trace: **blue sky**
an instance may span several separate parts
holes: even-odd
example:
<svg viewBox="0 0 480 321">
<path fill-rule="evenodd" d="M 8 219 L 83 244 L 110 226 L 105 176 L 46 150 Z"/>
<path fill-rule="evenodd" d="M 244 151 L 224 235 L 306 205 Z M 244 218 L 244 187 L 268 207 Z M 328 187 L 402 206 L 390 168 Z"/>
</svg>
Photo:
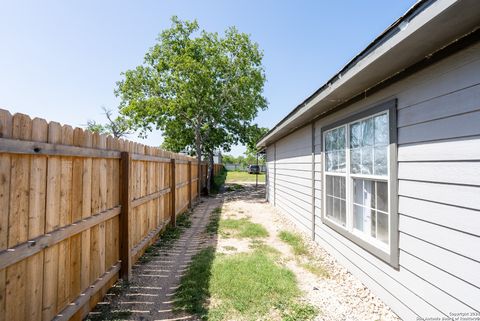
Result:
<svg viewBox="0 0 480 321">
<path fill-rule="evenodd" d="M 83 1 L 19 1 L 0 1 L 0 108 L 77 126 L 84 125 L 88 119 L 104 121 L 100 107 L 116 109 L 118 102 L 113 92 L 121 72 L 142 63 L 145 52 L 154 44 L 157 34 L 170 25 L 170 16 L 176 15 L 183 19 L 197 19 L 204 30 L 221 32 L 233 24 L 241 31 L 250 34 L 263 50 L 267 81 L 264 92 L 269 102 L 269 109 L 259 114 L 257 121 L 260 125 L 271 128 L 298 104 L 317 89 L 386 28 L 414 4 L 414 0 L 378 0 L 296 1 L 252 0 L 233 1 L 221 0 Z M 161 133 L 151 133 L 143 143 L 157 146 L 162 140 Z M 243 153 L 244 147 L 236 146 L 231 153 L 237 155 Z M 134 140 L 143 141 L 131 135 Z"/>
</svg>

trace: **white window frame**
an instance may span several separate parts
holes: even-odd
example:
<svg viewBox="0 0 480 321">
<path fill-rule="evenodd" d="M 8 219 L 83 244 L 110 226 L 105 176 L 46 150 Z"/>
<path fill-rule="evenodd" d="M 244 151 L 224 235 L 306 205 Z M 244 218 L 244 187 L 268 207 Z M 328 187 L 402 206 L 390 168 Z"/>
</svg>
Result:
<svg viewBox="0 0 480 321">
<path fill-rule="evenodd" d="M 322 146 L 322 222 L 374 255 L 387 262 L 394 267 L 398 268 L 398 218 L 397 205 L 398 201 L 397 188 L 397 166 L 396 155 L 397 149 L 396 100 L 392 100 L 336 122 L 322 128 L 321 134 Z M 350 167 L 351 163 L 350 154 L 350 126 L 359 121 L 387 113 L 389 130 L 389 144 L 387 150 L 387 176 L 372 175 L 366 174 L 354 174 L 350 173 Z M 370 223 L 366 232 L 360 231 L 353 228 L 353 179 L 355 178 L 386 182 L 388 187 L 388 245 L 370 235 Z M 345 177 L 346 215 L 346 222 L 345 227 L 326 216 L 326 175 Z M 343 173 L 326 171 L 326 163 L 325 138 L 327 133 L 342 126 L 345 127 L 345 172 Z"/>
</svg>

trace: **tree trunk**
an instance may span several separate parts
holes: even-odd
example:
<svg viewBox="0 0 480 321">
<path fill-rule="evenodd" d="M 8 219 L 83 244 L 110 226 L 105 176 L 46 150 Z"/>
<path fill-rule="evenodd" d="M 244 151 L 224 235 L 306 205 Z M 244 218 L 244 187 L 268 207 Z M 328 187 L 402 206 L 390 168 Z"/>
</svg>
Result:
<svg viewBox="0 0 480 321">
<path fill-rule="evenodd" d="M 196 126 L 195 133 L 195 150 L 197 157 L 197 178 L 198 176 L 197 185 L 198 196 L 199 198 L 202 192 L 202 173 L 201 169 L 202 153 L 201 142 L 200 131 L 199 126 Z"/>
<path fill-rule="evenodd" d="M 214 182 L 213 178 L 214 176 L 214 172 L 213 168 L 214 160 L 213 153 L 209 153 L 208 172 L 208 178 L 207 183 L 208 193 L 210 194 L 212 186 L 213 186 Z"/>
</svg>

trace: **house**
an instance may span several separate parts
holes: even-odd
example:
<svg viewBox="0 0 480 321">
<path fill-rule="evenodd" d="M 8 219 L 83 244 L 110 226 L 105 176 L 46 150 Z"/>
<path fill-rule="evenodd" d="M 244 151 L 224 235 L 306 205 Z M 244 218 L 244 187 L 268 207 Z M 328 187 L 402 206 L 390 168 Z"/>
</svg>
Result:
<svg viewBox="0 0 480 321">
<path fill-rule="evenodd" d="M 480 0 L 421 0 L 395 22 L 324 85 L 294 109 L 259 141 L 258 147 L 267 153 L 267 199 L 330 253 L 405 320 L 454 318 L 464 316 L 480 318 L 480 30 Z"/>
</svg>

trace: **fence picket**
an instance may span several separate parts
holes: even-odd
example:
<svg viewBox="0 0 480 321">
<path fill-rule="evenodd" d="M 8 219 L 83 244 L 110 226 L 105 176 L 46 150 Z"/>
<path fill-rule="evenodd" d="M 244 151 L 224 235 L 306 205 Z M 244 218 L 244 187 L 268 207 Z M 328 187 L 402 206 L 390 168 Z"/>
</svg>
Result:
<svg viewBox="0 0 480 321">
<path fill-rule="evenodd" d="M 91 133 L 82 129 L 43 120 L 20 114 L 11 115 L 8 111 L 0 109 L 0 138 L 6 147 L 0 149 L 0 256 L 0 321 L 21 320 L 82 320 L 119 276 L 128 279 L 133 263 L 158 236 L 168 223 L 175 224 L 176 216 L 191 206 L 206 183 L 207 164 L 198 165 L 195 159 L 128 141 Z"/>
<path fill-rule="evenodd" d="M 28 239 L 32 239 L 42 235 L 45 230 L 46 181 L 47 173 L 47 161 L 45 157 L 39 156 L 32 156 L 30 166 L 30 183 L 29 206 Z M 27 271 L 26 296 L 31 299 L 27 305 L 25 313 L 28 320 L 36 321 L 42 319 L 42 303 L 43 281 L 43 275 L 44 253 L 40 252 L 33 255 L 27 259 Z M 47 142 L 48 136 L 48 125 L 46 121 L 42 119 L 36 118 L 32 122 L 32 141 Z"/>
<path fill-rule="evenodd" d="M 58 244 L 45 249 L 44 254 L 44 275 L 42 313 L 42 320 L 50 320 L 57 314 L 57 306 L 58 288 L 57 284 L 58 278 Z M 47 183 L 46 210 L 45 233 L 49 233 L 59 227 L 60 213 L 60 193 L 61 183 L 60 179 L 61 163 L 61 157 L 49 157 L 47 161 Z M 61 144 L 62 136 L 62 132 L 60 124 L 55 122 L 50 122 L 48 129 L 48 143 Z"/>
<path fill-rule="evenodd" d="M 0 251 L 6 250 L 8 246 L 8 228 L 10 187 L 10 179 L 11 157 L 7 154 L 0 154 L 0 175 L 2 179 L 0 182 Z M 0 109 L 0 136 L 6 138 L 11 138 L 12 132 L 12 115 L 8 111 Z M 0 269 L 0 321 L 6 321 L 6 268 L 4 269 Z"/>
</svg>

